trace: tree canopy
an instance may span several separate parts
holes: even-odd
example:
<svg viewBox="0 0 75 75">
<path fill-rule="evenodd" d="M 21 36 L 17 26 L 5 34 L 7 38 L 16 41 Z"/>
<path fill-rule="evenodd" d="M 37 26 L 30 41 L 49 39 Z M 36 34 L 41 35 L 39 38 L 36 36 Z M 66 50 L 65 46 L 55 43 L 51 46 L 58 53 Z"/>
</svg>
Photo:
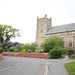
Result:
<svg viewBox="0 0 75 75">
<path fill-rule="evenodd" d="M 49 37 L 51 38 L 46 38 L 42 44 L 39 46 L 42 46 L 43 47 L 45 52 L 50 52 L 48 51 L 56 47 L 61 46 L 63 47 L 64 46 L 64 42 L 62 38 L 56 37 Z"/>
<path fill-rule="evenodd" d="M 4 25 L 0 25 L 0 43 L 6 42 L 10 40 L 10 38 L 20 36 L 19 33 L 19 29 L 12 28 L 12 26 Z"/>
</svg>

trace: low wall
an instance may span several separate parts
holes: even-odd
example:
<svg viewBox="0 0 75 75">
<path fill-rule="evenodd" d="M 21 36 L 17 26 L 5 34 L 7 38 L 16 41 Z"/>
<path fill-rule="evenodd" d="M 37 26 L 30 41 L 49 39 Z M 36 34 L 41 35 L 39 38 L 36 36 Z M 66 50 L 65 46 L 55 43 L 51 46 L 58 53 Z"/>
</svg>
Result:
<svg viewBox="0 0 75 75">
<path fill-rule="evenodd" d="M 36 58 L 47 58 L 48 60 L 49 56 L 48 53 L 22 53 L 16 52 L 18 53 L 12 52 L 3 52 L 3 55 L 6 56 L 12 56 L 23 57 Z"/>
<path fill-rule="evenodd" d="M 3 57 L 3 54 L 1 52 L 0 55 L 0 61 Z"/>
</svg>

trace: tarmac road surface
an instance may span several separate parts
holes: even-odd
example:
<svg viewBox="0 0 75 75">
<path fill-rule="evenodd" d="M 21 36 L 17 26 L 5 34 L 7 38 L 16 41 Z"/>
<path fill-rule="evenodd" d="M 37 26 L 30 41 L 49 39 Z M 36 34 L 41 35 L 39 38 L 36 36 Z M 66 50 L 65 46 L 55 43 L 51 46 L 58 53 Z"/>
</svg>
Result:
<svg viewBox="0 0 75 75">
<path fill-rule="evenodd" d="M 46 62 L 41 59 L 31 58 L 15 57 L 4 56 L 4 59 L 2 60 L 0 60 L 0 75 L 44 75 L 45 70 L 45 66 Z"/>
<path fill-rule="evenodd" d="M 48 64 L 49 72 L 48 75 L 69 75 L 67 71 L 68 70 L 66 70 L 64 65 L 67 63 L 71 62 L 75 62 L 75 60 L 70 59 L 64 60 L 52 59 L 47 59 L 45 60 L 49 62 L 48 63 L 50 62 L 49 66 Z"/>
<path fill-rule="evenodd" d="M 65 60 L 51 59 L 46 59 L 32 58 L 18 57 L 16 57 L 4 56 L 4 59 L 2 60 L 0 60 L 0 75 L 68 75 L 68 73 L 65 68 L 64 65 L 65 63 L 72 62 L 74 61 L 75 63 L 75 60 L 69 59 Z"/>
</svg>

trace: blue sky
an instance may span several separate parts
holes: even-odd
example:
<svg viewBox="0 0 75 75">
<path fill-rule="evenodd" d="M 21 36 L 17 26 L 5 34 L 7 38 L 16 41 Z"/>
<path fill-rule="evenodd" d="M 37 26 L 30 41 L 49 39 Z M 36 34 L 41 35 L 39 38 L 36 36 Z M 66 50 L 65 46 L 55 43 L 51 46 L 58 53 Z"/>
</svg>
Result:
<svg viewBox="0 0 75 75">
<path fill-rule="evenodd" d="M 66 24 L 71 23 L 75 23 L 75 0 L 0 0 L 0 24 L 4 24 L 13 26 L 15 28 L 20 29 L 20 31 L 21 37 L 14 38 L 11 40 L 16 41 L 18 41 L 22 43 L 26 43 L 35 42 L 36 36 L 36 29 L 37 19 L 37 15 L 40 18 L 45 16 L 46 13 L 48 18 L 52 17 L 52 26 L 54 26 Z"/>
</svg>

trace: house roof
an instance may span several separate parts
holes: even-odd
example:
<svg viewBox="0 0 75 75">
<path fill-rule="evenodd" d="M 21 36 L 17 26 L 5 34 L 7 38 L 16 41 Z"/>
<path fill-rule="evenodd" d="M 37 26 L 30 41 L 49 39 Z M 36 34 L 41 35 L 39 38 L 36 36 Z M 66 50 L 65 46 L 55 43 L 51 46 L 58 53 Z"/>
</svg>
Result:
<svg viewBox="0 0 75 75">
<path fill-rule="evenodd" d="M 49 27 L 47 31 L 46 35 L 51 34 L 59 33 L 66 32 L 75 31 L 75 23 L 70 23 L 72 24 L 68 24 L 57 26 L 53 27 Z"/>
</svg>

